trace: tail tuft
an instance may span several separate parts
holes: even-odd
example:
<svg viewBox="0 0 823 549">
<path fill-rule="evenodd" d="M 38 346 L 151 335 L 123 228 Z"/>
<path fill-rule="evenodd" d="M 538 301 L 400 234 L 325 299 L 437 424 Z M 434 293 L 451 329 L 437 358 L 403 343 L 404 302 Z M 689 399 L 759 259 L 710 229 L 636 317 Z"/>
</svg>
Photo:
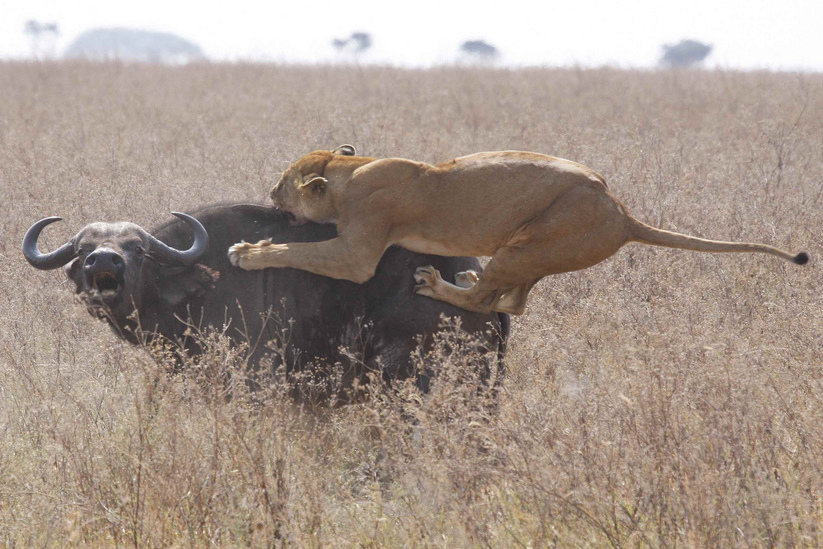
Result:
<svg viewBox="0 0 823 549">
<path fill-rule="evenodd" d="M 806 264 L 809 260 L 809 254 L 805 252 L 802 252 L 798 254 L 791 260 L 795 263 L 799 265 L 802 265 Z"/>
</svg>

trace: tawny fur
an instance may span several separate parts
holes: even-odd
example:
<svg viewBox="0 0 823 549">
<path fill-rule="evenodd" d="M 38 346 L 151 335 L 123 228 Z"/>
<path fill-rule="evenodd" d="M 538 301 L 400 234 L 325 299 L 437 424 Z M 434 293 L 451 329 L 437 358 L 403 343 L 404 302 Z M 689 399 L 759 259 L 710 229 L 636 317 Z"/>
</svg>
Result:
<svg viewBox="0 0 823 549">
<path fill-rule="evenodd" d="M 435 165 L 398 158 L 380 159 L 356 156 L 353 147 L 346 145 L 332 151 L 314 151 L 289 167 L 270 194 L 275 204 L 294 216 L 296 222 L 313 221 L 338 224 L 338 237 L 326 242 L 275 244 L 266 241 L 236 244 L 228 250 L 232 263 L 245 269 L 291 267 L 362 283 L 372 277 L 384 250 L 395 244 L 413 251 L 448 256 L 492 256 L 482 275 L 462 272 L 455 284 L 445 282 L 435 268 L 421 267 L 416 271 L 417 293 L 478 312 L 496 311 L 523 314 L 529 292 L 536 282 L 548 275 L 588 268 L 610 257 L 629 241 L 706 252 L 765 252 L 803 265 L 809 258 L 805 253 L 795 255 L 764 244 L 711 241 L 653 228 L 633 218 L 609 191 L 601 174 L 574 162 L 535 153 L 511 151 L 478 153 Z"/>
</svg>

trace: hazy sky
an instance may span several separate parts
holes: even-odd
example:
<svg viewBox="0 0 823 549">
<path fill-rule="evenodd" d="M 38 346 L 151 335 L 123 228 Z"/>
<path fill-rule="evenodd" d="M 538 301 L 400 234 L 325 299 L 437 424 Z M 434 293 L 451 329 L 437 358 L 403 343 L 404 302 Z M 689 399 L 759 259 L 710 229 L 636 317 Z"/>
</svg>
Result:
<svg viewBox="0 0 823 549">
<path fill-rule="evenodd" d="M 411 0 L 299 0 L 290 2 L 246 0 L 135 0 L 0 0 L 0 58 L 30 56 L 31 40 L 22 32 L 27 19 L 58 23 L 61 33 L 55 45 L 58 56 L 79 33 L 95 27 L 131 27 L 175 33 L 198 44 L 211 59 L 305 62 L 328 61 L 338 58 L 330 43 L 333 38 L 344 38 L 356 30 L 371 33 L 374 47 L 360 60 L 419 66 L 456 61 L 459 46 L 464 40 L 483 39 L 501 50 L 500 65 L 614 65 L 624 67 L 649 67 L 655 65 L 661 54 L 660 46 L 689 37 L 715 46 L 706 66 L 823 71 L 823 0 L 569 0 L 565 2 L 506 0 L 487 1 Z"/>
</svg>

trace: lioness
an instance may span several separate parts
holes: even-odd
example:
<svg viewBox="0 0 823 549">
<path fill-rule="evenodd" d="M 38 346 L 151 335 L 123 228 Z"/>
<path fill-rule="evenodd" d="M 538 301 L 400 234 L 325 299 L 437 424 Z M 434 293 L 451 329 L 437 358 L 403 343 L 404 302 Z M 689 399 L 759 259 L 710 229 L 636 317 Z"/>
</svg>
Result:
<svg viewBox="0 0 823 549">
<path fill-rule="evenodd" d="M 583 269 L 607 259 L 629 241 L 708 252 L 763 252 L 805 265 L 809 258 L 807 253 L 792 254 L 767 245 L 706 240 L 654 228 L 633 218 L 608 190 L 603 177 L 591 169 L 571 161 L 529 152 L 485 152 L 461 157 L 436 166 L 399 158 L 379 159 L 357 156 L 353 147 L 347 144 L 333 151 L 314 151 L 290 166 L 270 193 L 275 205 L 293 216 L 294 222 L 337 223 L 338 237 L 324 242 L 277 244 L 267 241 L 234 244 L 228 251 L 232 263 L 245 269 L 291 267 L 361 283 L 371 278 L 384 251 L 394 243 L 415 252 L 452 256 L 492 256 L 481 277 L 469 271 L 456 276 L 457 285 L 445 282 L 433 267 L 419 267 L 415 274 L 417 293 L 477 312 L 499 311 L 517 315 L 524 313 L 528 293 L 537 281 L 548 275 Z"/>
</svg>

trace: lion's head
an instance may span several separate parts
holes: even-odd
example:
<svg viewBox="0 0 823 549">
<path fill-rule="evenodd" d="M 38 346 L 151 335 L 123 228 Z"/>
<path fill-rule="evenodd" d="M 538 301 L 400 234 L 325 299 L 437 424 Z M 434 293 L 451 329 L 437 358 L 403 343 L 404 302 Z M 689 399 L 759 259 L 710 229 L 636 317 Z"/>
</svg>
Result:
<svg viewBox="0 0 823 549">
<path fill-rule="evenodd" d="M 303 157 L 288 168 L 271 191 L 270 196 L 275 206 L 290 215 L 295 226 L 311 221 L 322 223 L 333 223 L 337 221 L 337 213 L 332 194 L 329 190 L 329 181 L 323 175 L 327 166 L 336 155 L 353 156 L 357 153 L 352 145 L 342 145 L 333 151 L 315 151 Z"/>
</svg>

